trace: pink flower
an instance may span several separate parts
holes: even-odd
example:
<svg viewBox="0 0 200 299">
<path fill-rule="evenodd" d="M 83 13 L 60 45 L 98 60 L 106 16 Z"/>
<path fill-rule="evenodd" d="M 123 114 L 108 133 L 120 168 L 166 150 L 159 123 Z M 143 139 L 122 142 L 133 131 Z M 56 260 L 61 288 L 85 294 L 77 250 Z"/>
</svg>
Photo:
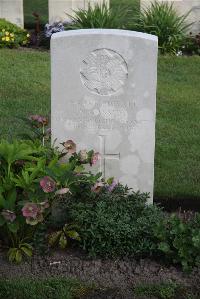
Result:
<svg viewBox="0 0 200 299">
<path fill-rule="evenodd" d="M 91 165 L 95 165 L 98 161 L 100 157 L 100 156 L 99 152 L 97 152 L 93 154 L 91 160 Z"/>
<path fill-rule="evenodd" d="M 62 195 L 67 193 L 71 193 L 69 188 L 64 188 L 57 190 L 55 194 L 58 195 Z"/>
<path fill-rule="evenodd" d="M 50 193 L 54 191 L 56 186 L 56 182 L 50 177 L 49 176 L 45 176 L 44 178 L 40 180 L 40 185 L 44 192 L 46 193 Z"/>
<path fill-rule="evenodd" d="M 81 150 L 79 153 L 80 157 L 80 161 L 83 162 L 85 162 L 88 158 L 88 154 L 86 150 Z"/>
<path fill-rule="evenodd" d="M 44 219 L 43 215 L 41 214 L 43 213 L 39 213 L 36 218 L 28 217 L 26 219 L 26 223 L 33 226 L 38 224 L 38 223 L 43 221 Z"/>
<path fill-rule="evenodd" d="M 118 184 L 118 182 L 114 180 L 113 181 L 108 187 L 108 191 L 111 192 L 113 191 Z"/>
<path fill-rule="evenodd" d="M 38 125 L 47 125 L 48 123 L 48 118 L 45 117 L 40 115 L 31 115 L 29 118 L 29 120 L 33 121 L 38 123 Z"/>
<path fill-rule="evenodd" d="M 14 222 L 16 218 L 16 214 L 13 212 L 9 210 L 3 210 L 2 213 L 1 213 L 5 220 L 9 221 L 10 222 Z"/>
<path fill-rule="evenodd" d="M 39 209 L 37 204 L 33 203 L 26 203 L 24 207 L 22 209 L 22 213 L 25 218 L 36 218 L 38 214 L 40 211 L 40 209 Z"/>
<path fill-rule="evenodd" d="M 101 188 L 105 186 L 104 185 L 102 182 L 96 182 L 95 184 L 91 189 L 92 191 L 96 193 L 100 192 Z"/>
<path fill-rule="evenodd" d="M 68 140 L 65 142 L 61 144 L 65 147 L 65 148 L 69 154 L 74 154 L 76 151 L 76 145 L 72 140 Z"/>
</svg>

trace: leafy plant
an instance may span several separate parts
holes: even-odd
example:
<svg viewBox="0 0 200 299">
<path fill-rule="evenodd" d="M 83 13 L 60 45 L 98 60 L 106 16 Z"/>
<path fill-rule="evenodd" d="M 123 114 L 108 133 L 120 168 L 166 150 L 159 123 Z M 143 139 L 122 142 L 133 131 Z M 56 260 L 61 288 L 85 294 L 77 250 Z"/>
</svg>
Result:
<svg viewBox="0 0 200 299">
<path fill-rule="evenodd" d="M 163 254 L 166 260 L 175 264 L 181 264 L 184 270 L 188 271 L 192 269 L 192 267 L 200 265 L 200 214 L 195 214 L 197 215 L 193 219 L 186 222 L 180 219 L 178 216 L 174 214 L 168 218 L 164 218 L 162 221 L 158 222 L 154 230 L 154 234 L 158 241 L 158 251 Z"/>
<path fill-rule="evenodd" d="M 86 172 L 84 168 L 86 164 L 94 165 L 98 159 L 98 154 L 93 151 L 89 151 L 83 150 L 79 152 L 76 151 L 76 145 L 71 139 L 61 144 L 64 146 L 62 152 L 58 148 L 54 148 L 44 143 L 46 135 L 43 133 L 48 123 L 48 118 L 38 115 L 32 115 L 29 120 L 30 124 L 34 131 L 37 138 L 29 140 L 16 140 L 11 143 L 2 139 L 0 143 L 0 224 L 1 230 L 0 234 L 5 248 L 10 248 L 8 252 L 10 261 L 20 262 L 24 255 L 31 255 L 32 248 L 38 252 L 43 248 L 45 252 L 47 248 L 44 243 L 45 237 L 48 232 L 48 220 L 52 212 L 53 203 L 65 195 L 75 195 L 83 184 L 90 186 L 90 193 L 97 180 L 100 178 L 101 174 L 93 175 L 90 171 Z M 59 237 L 59 244 L 64 247 L 68 237 L 70 238 L 79 239 L 78 233 L 72 230 L 66 223 Z M 60 163 L 60 158 L 65 159 L 65 163 Z M 35 246 L 37 241 L 40 243 Z"/>
<path fill-rule="evenodd" d="M 127 6 L 126 8 L 118 6 L 118 7 L 113 9 L 108 7 L 106 3 L 104 3 L 100 5 L 99 4 L 95 4 L 93 8 L 90 4 L 87 10 L 81 9 L 74 11 L 74 16 L 70 16 L 72 23 L 71 25 L 68 25 L 67 29 L 73 29 L 96 28 L 108 28 L 125 29 L 126 27 L 129 22 L 128 13 L 129 9 Z"/>
<path fill-rule="evenodd" d="M 23 256 L 26 256 L 31 257 L 32 255 L 33 249 L 31 245 L 27 243 L 19 243 L 18 247 L 10 248 L 8 252 L 8 258 L 10 262 L 14 262 L 18 264 L 21 263 Z"/>
<path fill-rule="evenodd" d="M 26 46 L 29 42 L 30 35 L 29 34 L 26 30 L 22 29 L 16 25 L 11 23 L 8 21 L 4 19 L 0 19 L 0 46 L 1 48 L 6 47 L 14 48 L 15 47 L 22 46 Z"/>
<path fill-rule="evenodd" d="M 72 201 L 69 209 L 69 213 L 71 217 L 71 221 L 77 223 L 81 229 L 79 231 L 81 239 L 80 246 L 92 256 L 112 257 L 127 256 L 133 256 L 137 257 L 144 256 L 150 256 L 154 253 L 156 248 L 155 239 L 153 232 L 156 223 L 160 221 L 163 216 L 161 211 L 155 206 L 147 206 L 146 202 L 148 198 L 148 194 L 144 194 L 131 192 L 128 188 L 118 185 L 114 190 L 110 191 L 106 188 L 104 188 L 98 193 L 93 201 L 77 202 Z"/>
<path fill-rule="evenodd" d="M 186 37 L 183 41 L 182 47 L 182 51 L 184 54 L 191 55 L 200 55 L 200 33 L 193 36 L 191 32 L 190 35 Z"/>
<path fill-rule="evenodd" d="M 155 297 L 161 299 L 175 299 L 180 292 L 182 293 L 182 287 L 173 282 L 165 282 L 167 283 L 153 284 L 144 284 L 136 286 L 134 290 L 135 294 L 140 297 L 140 296 L 144 295 L 150 297 L 154 296 Z"/>
<path fill-rule="evenodd" d="M 62 249 L 65 249 L 68 245 L 68 240 L 71 239 L 75 240 L 80 241 L 80 237 L 78 233 L 75 229 L 76 229 L 76 226 L 74 225 L 65 224 L 65 225 L 61 230 L 54 232 L 49 235 L 49 243 L 51 246 L 60 245 L 58 246 Z"/>
<path fill-rule="evenodd" d="M 166 2 L 156 2 L 151 4 L 151 6 L 147 8 L 142 10 L 137 24 L 137 30 L 158 36 L 158 41 L 160 50 L 163 54 L 168 53 L 176 54 L 181 48 L 182 43 L 186 35 L 186 30 L 191 26 L 187 22 L 187 17 L 189 13 L 180 16 L 177 12 L 173 5 Z"/>
</svg>

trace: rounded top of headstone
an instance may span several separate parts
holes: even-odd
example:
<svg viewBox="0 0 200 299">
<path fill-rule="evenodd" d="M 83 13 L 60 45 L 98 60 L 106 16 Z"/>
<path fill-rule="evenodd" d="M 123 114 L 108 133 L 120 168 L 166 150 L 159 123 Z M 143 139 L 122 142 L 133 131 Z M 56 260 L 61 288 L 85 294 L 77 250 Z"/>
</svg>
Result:
<svg viewBox="0 0 200 299">
<path fill-rule="evenodd" d="M 87 35 L 104 35 L 121 36 L 132 37 L 136 38 L 145 39 L 151 41 L 157 42 L 158 41 L 158 37 L 157 36 L 145 33 L 127 30 L 113 29 L 82 29 L 78 30 L 71 30 L 59 32 L 52 35 L 52 39 L 56 39 L 66 37 L 78 36 Z"/>
</svg>

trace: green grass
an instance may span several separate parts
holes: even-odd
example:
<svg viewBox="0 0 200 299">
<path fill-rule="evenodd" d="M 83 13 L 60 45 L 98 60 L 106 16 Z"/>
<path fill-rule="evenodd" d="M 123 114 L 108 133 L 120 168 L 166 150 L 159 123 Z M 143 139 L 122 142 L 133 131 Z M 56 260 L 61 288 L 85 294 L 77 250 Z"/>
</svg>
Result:
<svg viewBox="0 0 200 299">
<path fill-rule="evenodd" d="M 89 289 L 84 287 L 79 283 L 74 280 L 71 280 L 63 278 L 40 279 L 26 279 L 22 279 L 12 280 L 0 280 L 0 299 L 59 299 L 72 299 L 76 297 L 74 296 Z"/>
<path fill-rule="evenodd" d="M 159 282 L 155 284 L 145 284 L 137 285 L 134 290 L 134 295 L 135 295 L 137 299 L 141 299 L 145 297 L 146 298 L 167 299 L 198 299 L 200 295 L 200 290 L 197 284 L 196 288 L 187 286 L 188 287 L 172 282 L 167 282 L 159 283 Z"/>
<path fill-rule="evenodd" d="M 200 126 L 199 116 L 200 114 L 200 86 L 199 82 L 200 74 L 200 57 L 160 57 L 158 69 L 157 121 L 156 132 L 156 151 L 155 184 L 155 198 L 167 200 L 170 199 L 200 199 L 200 136 L 199 138 Z M 0 50 L 0 96 L 1 100 L 0 111 L 0 136 L 6 138 L 15 137 L 20 133 L 25 131 L 23 123 L 18 117 L 25 117 L 30 114 L 41 113 L 46 115 L 50 113 L 50 57 L 48 52 L 42 52 L 19 50 Z"/>
</svg>

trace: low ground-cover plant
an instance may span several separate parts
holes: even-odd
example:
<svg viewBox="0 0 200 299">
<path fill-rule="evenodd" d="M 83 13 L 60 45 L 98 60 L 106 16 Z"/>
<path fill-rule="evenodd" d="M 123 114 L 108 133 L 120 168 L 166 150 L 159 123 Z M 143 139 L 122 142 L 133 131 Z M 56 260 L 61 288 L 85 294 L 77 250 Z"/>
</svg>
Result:
<svg viewBox="0 0 200 299">
<path fill-rule="evenodd" d="M 92 256 L 113 257 L 120 257 L 129 256 L 140 257 L 151 256 L 155 252 L 156 246 L 153 230 L 157 222 L 160 222 L 163 216 L 162 212 L 156 206 L 146 205 L 148 194 L 144 194 L 131 192 L 128 188 L 120 185 L 111 188 L 112 184 L 110 187 L 101 187 L 102 190 L 96 194 L 96 198 L 92 201 L 74 203 L 73 201 L 70 207 L 70 213 L 72 220 L 80 226 L 80 231 L 81 241 L 80 246 Z"/>
<path fill-rule="evenodd" d="M 181 48 L 186 36 L 186 30 L 191 26 L 187 22 L 187 18 L 188 14 L 184 15 L 179 15 L 173 5 L 166 2 L 156 2 L 151 4 L 151 6 L 142 10 L 136 26 L 137 30 L 158 36 L 158 41 L 160 50 L 162 54 L 169 53 L 175 54 L 182 49 Z"/>
<path fill-rule="evenodd" d="M 138 284 L 134 289 L 134 294 L 138 299 L 143 298 L 147 298 L 168 299 L 198 299 L 200 295 L 200 291 L 198 285 L 192 287 L 179 284 L 172 281 L 167 281 L 169 282 L 154 283 L 156 284 L 150 283 L 152 284 L 148 283 Z"/>
<path fill-rule="evenodd" d="M 84 298 L 84 295 L 90 293 L 93 288 L 94 287 L 90 286 L 84 285 L 78 281 L 73 279 L 63 278 L 36 279 L 35 279 L 20 279 L 0 280 L 0 299 L 28 299 L 26 298 L 33 299 L 67 299 Z"/>
<path fill-rule="evenodd" d="M 165 260 L 175 264 L 181 264 L 184 270 L 191 270 L 195 266 L 200 266 L 200 215 L 198 212 L 193 218 L 188 220 L 180 219 L 177 215 L 173 214 L 169 217 L 165 217 L 162 221 L 158 222 L 155 228 L 154 233 L 158 240 L 158 252 L 160 251 L 164 256 Z"/>
<path fill-rule="evenodd" d="M 22 29 L 16 25 L 11 23 L 8 21 L 4 19 L 0 19 L 0 48 L 2 48 L 7 47 L 12 48 L 20 46 L 26 46 L 29 42 L 30 35 L 29 34 L 26 30 Z"/>
</svg>

